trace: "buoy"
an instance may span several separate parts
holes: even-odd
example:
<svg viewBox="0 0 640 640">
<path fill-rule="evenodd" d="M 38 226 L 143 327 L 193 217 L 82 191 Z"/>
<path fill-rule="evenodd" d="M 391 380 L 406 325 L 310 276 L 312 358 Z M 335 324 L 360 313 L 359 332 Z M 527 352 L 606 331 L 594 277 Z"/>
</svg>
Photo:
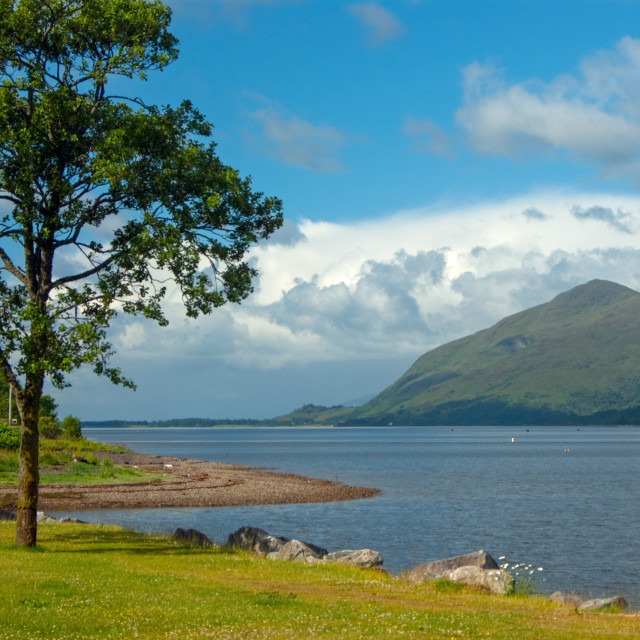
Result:
<svg viewBox="0 0 640 640">
<path fill-rule="evenodd" d="M 512 437 L 511 440 L 513 442 L 515 442 L 515 437 Z"/>
</svg>

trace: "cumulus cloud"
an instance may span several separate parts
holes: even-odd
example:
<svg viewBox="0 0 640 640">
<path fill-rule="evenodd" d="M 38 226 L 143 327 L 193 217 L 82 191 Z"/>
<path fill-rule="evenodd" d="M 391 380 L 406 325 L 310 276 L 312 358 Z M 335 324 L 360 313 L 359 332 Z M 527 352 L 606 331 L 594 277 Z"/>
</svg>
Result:
<svg viewBox="0 0 640 640">
<path fill-rule="evenodd" d="M 490 326 L 501 318 L 546 301 L 565 290 L 595 278 L 613 281 L 640 290 L 640 233 L 621 233 L 620 224 L 636 230 L 640 221 L 640 197 L 571 193 L 537 193 L 499 202 L 489 202 L 471 207 L 420 209 L 400 212 L 385 219 L 340 224 L 305 220 L 288 223 L 284 241 L 263 243 L 254 249 L 251 258 L 260 273 L 255 293 L 240 305 L 229 305 L 196 320 L 185 319 L 179 293 L 170 290 L 166 308 L 171 325 L 163 329 L 137 318 L 121 316 L 114 323 L 109 337 L 118 350 L 115 362 L 140 385 L 137 395 L 118 402 L 153 408 L 165 417 L 179 401 L 182 415 L 261 417 L 287 412 L 302 402 L 337 403 L 378 391 L 401 375 L 420 355 L 437 346 Z M 65 395 L 66 401 L 93 395 L 81 378 Z M 181 397 L 176 399 L 168 381 L 179 379 Z M 104 406 L 82 415 L 104 414 Z M 136 416 L 122 405 L 122 417 Z"/>
<path fill-rule="evenodd" d="M 369 38 L 369 42 L 373 47 L 381 44 L 388 40 L 398 38 L 404 34 L 404 27 L 396 16 L 385 8 L 374 2 L 359 2 L 347 5 L 346 9 L 351 15 L 355 16 L 364 27 L 368 30 Z"/>
<path fill-rule="evenodd" d="M 457 113 L 457 120 L 467 131 L 471 145 L 479 152 L 501 154 L 517 158 L 540 152 L 566 150 L 582 161 L 595 164 L 610 175 L 634 175 L 640 167 L 640 111 L 637 106 L 640 92 L 640 41 L 627 37 L 619 41 L 613 50 L 601 51 L 581 62 L 579 74 L 560 76 L 548 82 L 533 80 L 517 83 L 508 83 L 500 71 L 490 65 L 474 62 L 463 70 L 464 105 Z"/>
<path fill-rule="evenodd" d="M 258 143 L 263 145 L 265 151 L 288 164 L 320 172 L 339 172 L 343 170 L 339 152 L 346 142 L 345 134 L 329 124 L 313 124 L 297 116 L 280 105 L 261 97 L 254 97 L 259 103 L 259 107 L 249 112 L 249 118 L 259 127 Z"/>
</svg>

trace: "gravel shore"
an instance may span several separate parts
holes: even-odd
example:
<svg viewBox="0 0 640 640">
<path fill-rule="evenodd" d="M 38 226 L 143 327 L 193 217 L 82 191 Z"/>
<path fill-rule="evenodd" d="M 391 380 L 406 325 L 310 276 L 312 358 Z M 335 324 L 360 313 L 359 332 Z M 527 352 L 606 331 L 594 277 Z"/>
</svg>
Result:
<svg viewBox="0 0 640 640">
<path fill-rule="evenodd" d="M 275 473 L 258 468 L 130 452 L 108 454 L 114 464 L 125 467 L 130 465 L 142 470 L 163 475 L 162 479 L 140 483 L 95 485 L 46 485 L 46 476 L 42 475 L 39 497 L 39 509 L 53 511 L 177 507 L 215 507 L 270 504 L 285 504 L 342 501 L 372 497 L 380 492 L 376 489 L 346 486 L 340 483 L 288 474 Z M 7 507 L 15 506 L 16 488 L 0 488 L 0 503 Z"/>
</svg>

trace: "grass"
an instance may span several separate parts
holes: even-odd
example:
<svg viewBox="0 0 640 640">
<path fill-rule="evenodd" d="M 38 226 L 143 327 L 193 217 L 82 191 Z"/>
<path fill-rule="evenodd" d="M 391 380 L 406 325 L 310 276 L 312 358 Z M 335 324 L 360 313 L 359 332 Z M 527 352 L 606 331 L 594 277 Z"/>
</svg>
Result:
<svg viewBox="0 0 640 640">
<path fill-rule="evenodd" d="M 109 445 L 82 439 L 75 440 L 54 439 L 50 440 L 42 439 L 40 443 L 40 460 L 41 485 L 70 484 L 85 484 L 92 485 L 110 483 L 140 482 L 154 480 L 162 476 L 127 467 L 121 467 L 113 464 L 108 454 L 127 450 L 119 445 Z M 12 486 L 17 484 L 18 476 L 18 451 L 0 450 L 0 486 Z M 74 458 L 81 458 L 87 462 L 74 461 Z"/>
<path fill-rule="evenodd" d="M 579 614 L 542 598 L 517 596 L 497 597 L 466 588 L 451 589 L 438 582 L 415 585 L 381 572 L 358 570 L 339 565 L 305 565 L 268 560 L 222 549 L 203 550 L 189 547 L 166 538 L 136 534 L 118 528 L 54 523 L 39 526 L 39 548 L 31 551 L 17 550 L 13 544 L 14 524 L 0 522 L 0 612 L 0 640 L 81 640 L 113 638 L 173 639 L 306 639 L 314 637 L 352 640 L 368 638 L 536 640 L 566 640 L 638 638 L 639 616 L 618 614 Z"/>
</svg>

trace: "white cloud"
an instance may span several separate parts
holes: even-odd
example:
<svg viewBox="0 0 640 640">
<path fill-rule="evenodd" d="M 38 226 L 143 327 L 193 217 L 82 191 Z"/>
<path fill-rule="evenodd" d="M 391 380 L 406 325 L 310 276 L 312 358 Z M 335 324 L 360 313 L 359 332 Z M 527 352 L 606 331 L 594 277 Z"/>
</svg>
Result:
<svg viewBox="0 0 640 640">
<path fill-rule="evenodd" d="M 640 93 L 640 40 L 625 38 L 618 42 L 614 50 L 600 52 L 584 60 L 580 67 L 580 74 L 560 76 L 549 82 L 533 80 L 509 85 L 495 67 L 474 62 L 463 71 L 464 105 L 457 113 L 457 120 L 467 131 L 471 145 L 479 152 L 503 154 L 513 157 L 521 157 L 531 153 L 566 150 L 582 161 L 596 164 L 609 175 L 632 175 L 640 169 L 640 111 L 637 106 Z"/>
<path fill-rule="evenodd" d="M 395 15 L 383 7 L 374 2 L 359 2 L 348 5 L 346 8 L 348 12 L 356 17 L 367 29 L 369 33 L 369 43 L 373 46 L 377 46 L 388 40 L 398 38 L 404 34 L 404 27 Z"/>
<path fill-rule="evenodd" d="M 254 97 L 261 105 L 249 113 L 250 118 L 258 125 L 260 131 L 258 141 L 263 145 L 266 152 L 291 165 L 303 167 L 317 172 L 338 172 L 343 170 L 339 155 L 339 151 L 346 141 L 344 134 L 329 124 L 313 124 L 297 116 L 280 105 L 261 97 Z"/>
<path fill-rule="evenodd" d="M 403 373 L 417 357 L 433 347 L 488 327 L 507 315 L 547 301 L 559 293 L 594 278 L 611 280 L 638 290 L 640 286 L 640 197 L 577 193 L 534 193 L 518 198 L 463 208 L 433 208 L 401 212 L 384 219 L 348 224 L 302 221 L 286 230 L 284 241 L 260 244 L 251 255 L 260 273 L 255 293 L 241 305 L 228 305 L 196 320 L 185 319 L 179 295 L 172 290 L 166 303 L 171 325 L 163 329 L 137 318 L 119 317 L 108 336 L 119 349 L 113 361 L 140 385 L 137 394 L 121 395 L 123 406 L 89 406 L 82 415 L 160 417 L 170 415 L 261 417 L 283 413 L 305 402 L 336 403 L 379 391 Z M 96 393 L 81 376 L 64 395 L 66 403 L 84 403 Z"/>
<path fill-rule="evenodd" d="M 471 208 L 407 211 L 382 220 L 349 224 L 335 224 L 301 221 L 295 242 L 266 243 L 256 248 L 252 257 L 261 274 L 255 292 L 242 306 L 230 306 L 193 324 L 180 319 L 180 296 L 171 299 L 172 328 L 154 330 L 154 339 L 147 342 L 151 358 L 159 352 L 210 357 L 237 367 L 276 369 L 290 364 L 418 355 L 436 345 L 483 328 L 505 316 L 591 278 L 609 278 L 636 288 L 640 285 L 640 198 L 592 194 L 534 194 L 503 202 L 492 202 Z M 137 331 L 124 333 L 123 342 L 139 337 Z"/>
</svg>

